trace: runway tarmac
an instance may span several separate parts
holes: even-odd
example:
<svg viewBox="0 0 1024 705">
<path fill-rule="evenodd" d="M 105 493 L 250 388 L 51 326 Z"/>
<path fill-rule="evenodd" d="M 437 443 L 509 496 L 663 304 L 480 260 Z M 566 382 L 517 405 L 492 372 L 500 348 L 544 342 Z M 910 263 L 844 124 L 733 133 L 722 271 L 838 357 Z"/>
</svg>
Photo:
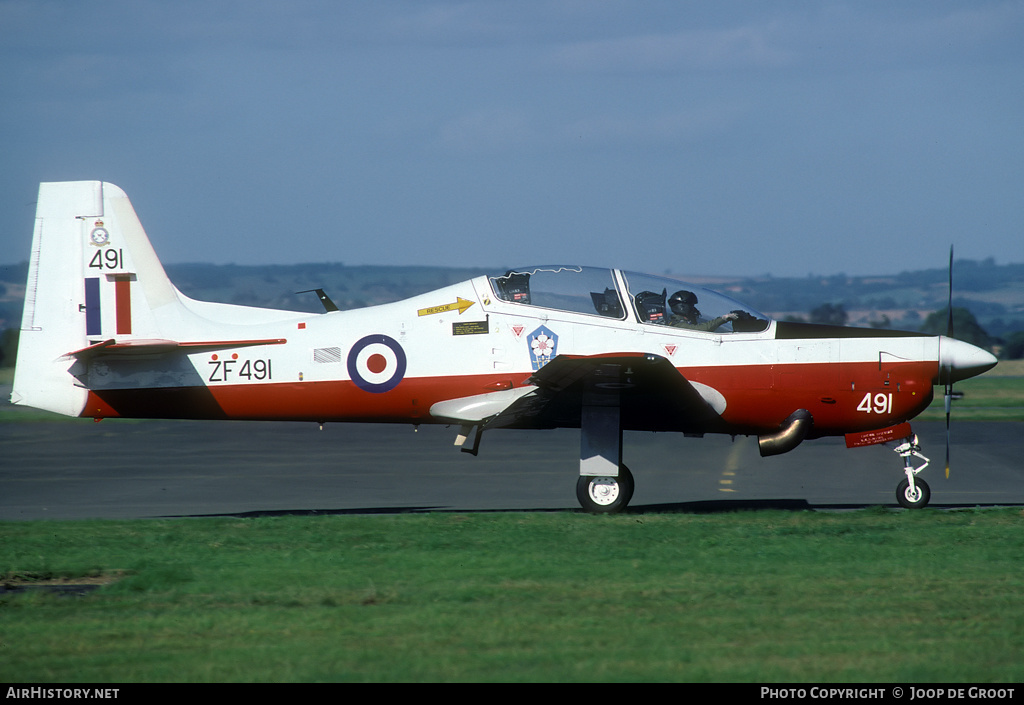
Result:
<svg viewBox="0 0 1024 705">
<path fill-rule="evenodd" d="M 269 422 L 107 421 L 4 422 L 0 428 L 0 520 L 181 517 L 291 513 L 356 513 L 424 511 L 579 510 L 574 491 L 578 469 L 579 430 L 531 431 L 493 431 L 484 434 L 478 458 L 454 449 L 455 427 L 354 425 Z M 630 511 L 713 511 L 765 507 L 833 509 L 895 504 L 895 488 L 902 476 L 902 460 L 886 446 L 847 449 L 842 439 L 809 440 L 787 455 L 761 459 L 754 438 L 718 436 L 694 439 L 675 434 L 626 433 L 623 455 L 637 482 Z M 932 463 L 922 475 L 932 487 L 931 508 L 1024 504 L 1024 423 L 954 423 L 951 479 L 943 479 L 945 427 L 936 423 L 913 424 Z"/>
</svg>

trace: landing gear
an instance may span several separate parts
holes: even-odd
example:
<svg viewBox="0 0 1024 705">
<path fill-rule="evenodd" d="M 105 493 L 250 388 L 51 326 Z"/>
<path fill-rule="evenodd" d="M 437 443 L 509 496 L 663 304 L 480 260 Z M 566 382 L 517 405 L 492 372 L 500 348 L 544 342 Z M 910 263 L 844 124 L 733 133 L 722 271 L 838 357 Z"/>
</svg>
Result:
<svg viewBox="0 0 1024 705">
<path fill-rule="evenodd" d="M 585 512 L 592 513 L 613 513 L 621 511 L 627 506 L 633 494 L 634 488 L 634 481 L 631 473 L 625 465 L 619 465 L 618 477 L 608 476 L 580 476 L 577 483 L 577 498 Z"/>
<path fill-rule="evenodd" d="M 899 504 L 903 507 L 909 509 L 921 508 L 927 505 L 930 499 L 930 489 L 928 485 L 924 480 L 916 479 L 912 487 L 908 479 L 903 479 L 898 485 L 896 494 Z"/>
<path fill-rule="evenodd" d="M 930 488 L 925 481 L 915 477 L 929 465 L 930 460 L 921 453 L 917 434 L 909 437 L 893 450 L 904 459 L 904 471 L 906 476 L 898 485 L 896 494 L 898 503 L 905 508 L 912 509 L 921 508 L 927 505 L 930 499 Z M 925 461 L 918 467 L 914 468 L 912 457 Z"/>
<path fill-rule="evenodd" d="M 622 389 L 630 387 L 631 383 L 619 364 L 603 364 L 585 378 L 580 420 L 581 436 L 579 476 L 577 484 L 577 497 L 584 511 L 591 513 L 613 513 L 621 511 L 628 505 L 634 490 L 634 480 L 629 470 L 622 462 L 622 431 L 620 397 Z"/>
</svg>

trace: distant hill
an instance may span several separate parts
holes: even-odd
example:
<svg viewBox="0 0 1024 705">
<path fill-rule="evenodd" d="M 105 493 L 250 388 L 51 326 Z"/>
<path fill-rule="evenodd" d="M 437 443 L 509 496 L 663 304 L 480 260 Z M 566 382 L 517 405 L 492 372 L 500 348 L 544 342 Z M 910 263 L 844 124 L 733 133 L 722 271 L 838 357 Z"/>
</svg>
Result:
<svg viewBox="0 0 1024 705">
<path fill-rule="evenodd" d="M 315 294 L 294 292 L 322 287 L 343 311 L 398 300 L 502 269 L 370 266 L 347 266 L 341 263 L 318 263 L 314 264 L 245 266 L 200 264 L 165 265 L 169 277 L 181 291 L 194 299 L 314 312 L 322 310 Z M 714 288 L 776 318 L 807 317 L 811 311 L 826 304 L 845 309 L 850 325 L 874 325 L 917 330 L 929 313 L 946 307 L 948 276 L 946 269 L 931 269 L 888 275 L 850 277 L 843 274 L 794 278 L 707 278 L 678 275 L 681 279 Z M 992 261 L 958 260 L 954 268 L 954 306 L 968 308 L 991 336 L 1002 337 L 1024 329 L 1024 264 L 997 265 Z M 0 265 L 0 330 L 20 324 L 28 262 L 12 265 Z"/>
</svg>

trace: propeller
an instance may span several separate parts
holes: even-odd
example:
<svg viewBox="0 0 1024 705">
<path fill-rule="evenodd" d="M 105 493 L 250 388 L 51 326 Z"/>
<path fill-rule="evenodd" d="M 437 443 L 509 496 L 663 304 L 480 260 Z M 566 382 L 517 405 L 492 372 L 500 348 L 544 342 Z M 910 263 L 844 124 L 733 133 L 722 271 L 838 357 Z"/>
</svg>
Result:
<svg viewBox="0 0 1024 705">
<path fill-rule="evenodd" d="M 952 393 L 952 363 L 950 362 L 946 371 L 944 401 L 946 421 L 946 452 L 945 477 L 949 479 L 950 467 L 950 424 Z M 952 340 L 953 334 L 952 292 L 953 288 L 953 244 L 950 248 L 948 275 L 948 296 L 946 337 Z"/>
</svg>

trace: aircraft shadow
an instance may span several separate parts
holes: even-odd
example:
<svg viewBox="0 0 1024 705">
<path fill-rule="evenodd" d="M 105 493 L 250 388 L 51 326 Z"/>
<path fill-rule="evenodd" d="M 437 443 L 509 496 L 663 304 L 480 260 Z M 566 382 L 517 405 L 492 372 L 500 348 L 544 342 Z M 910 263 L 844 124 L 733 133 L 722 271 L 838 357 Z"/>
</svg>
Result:
<svg viewBox="0 0 1024 705">
<path fill-rule="evenodd" d="M 370 507 L 343 509 L 256 510 L 241 512 L 183 515 L 166 515 L 159 518 L 209 518 L 222 517 L 245 518 L 296 516 L 369 515 L 390 514 L 450 513 L 469 514 L 500 513 L 552 513 L 559 512 L 582 513 L 581 508 L 535 508 L 457 509 L 445 506 L 415 506 L 411 507 Z M 631 506 L 622 513 L 631 515 L 646 514 L 680 513 L 687 514 L 722 513 L 763 509 L 771 509 L 795 511 L 807 511 L 815 508 L 804 500 L 719 500 Z"/>
<path fill-rule="evenodd" d="M 798 512 L 805 511 L 850 511 L 881 507 L 895 510 L 900 508 L 896 505 L 861 503 L 812 504 L 803 499 L 739 499 L 735 500 L 715 500 L 639 505 L 629 507 L 622 513 L 632 515 L 678 513 L 683 514 L 715 514 L 748 511 L 771 510 Z M 159 518 L 215 518 L 219 517 L 248 518 L 295 516 L 381 515 L 436 513 L 480 514 L 489 513 L 550 513 L 561 512 L 582 513 L 582 509 L 576 508 L 459 509 L 443 506 L 406 506 L 402 507 L 367 507 L 343 509 L 311 509 L 259 510 L 203 514 L 164 515 Z M 1006 504 L 931 504 L 927 509 L 944 510 L 1022 506 L 1010 503 Z"/>
<path fill-rule="evenodd" d="M 875 507 L 894 510 L 904 510 L 896 504 L 860 503 L 829 503 L 813 504 L 803 499 L 776 499 L 744 500 L 713 500 L 677 503 L 640 505 L 635 507 L 627 507 L 625 514 L 670 513 L 697 514 L 709 514 L 745 511 L 774 510 L 798 512 L 803 511 L 851 511 L 868 509 Z M 926 509 L 939 510 L 946 510 L 1021 506 L 1013 503 L 989 504 L 946 504 L 930 503 Z"/>
</svg>

